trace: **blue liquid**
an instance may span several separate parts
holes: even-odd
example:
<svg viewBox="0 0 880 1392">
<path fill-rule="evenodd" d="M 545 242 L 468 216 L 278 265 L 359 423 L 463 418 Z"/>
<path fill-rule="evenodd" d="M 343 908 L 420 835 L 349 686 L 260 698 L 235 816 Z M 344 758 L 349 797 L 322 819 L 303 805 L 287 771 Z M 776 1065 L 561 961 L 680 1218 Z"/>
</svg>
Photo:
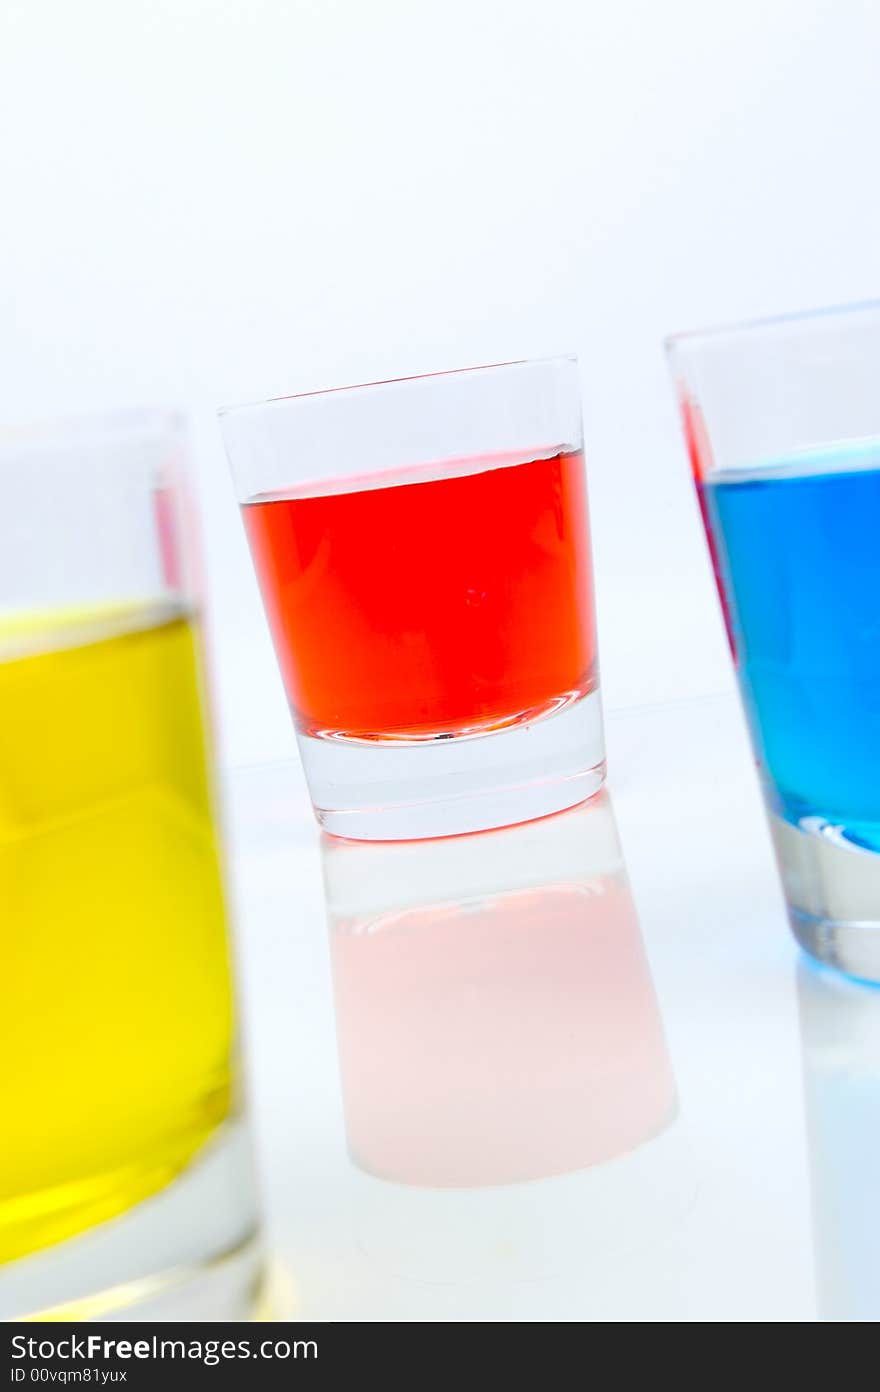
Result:
<svg viewBox="0 0 880 1392">
<path fill-rule="evenodd" d="M 725 476 L 702 485 L 704 508 L 716 547 L 719 584 L 727 601 L 740 683 L 764 780 L 774 809 L 794 823 L 813 816 L 839 827 L 855 843 L 880 851 L 880 446 L 869 451 L 807 456 Z"/>
</svg>

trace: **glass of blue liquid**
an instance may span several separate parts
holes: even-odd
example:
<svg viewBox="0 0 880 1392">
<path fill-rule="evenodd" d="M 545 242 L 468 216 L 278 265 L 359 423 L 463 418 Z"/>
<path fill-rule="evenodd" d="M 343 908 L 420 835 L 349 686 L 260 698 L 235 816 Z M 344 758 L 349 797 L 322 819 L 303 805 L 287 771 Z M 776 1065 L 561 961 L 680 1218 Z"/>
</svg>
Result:
<svg viewBox="0 0 880 1392">
<path fill-rule="evenodd" d="M 811 956 L 854 977 L 880 983 L 880 308 L 880 302 L 676 336 L 667 345 L 712 562 L 762 784 L 792 928 L 799 943 Z"/>
</svg>

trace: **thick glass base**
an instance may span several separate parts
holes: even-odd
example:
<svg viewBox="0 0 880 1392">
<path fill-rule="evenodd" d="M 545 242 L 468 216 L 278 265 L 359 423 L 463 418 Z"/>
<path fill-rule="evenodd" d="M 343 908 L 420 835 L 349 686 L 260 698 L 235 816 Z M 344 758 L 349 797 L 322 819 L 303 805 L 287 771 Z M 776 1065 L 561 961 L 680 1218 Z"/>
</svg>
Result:
<svg viewBox="0 0 880 1392">
<path fill-rule="evenodd" d="M 816 818 L 805 818 L 797 826 L 771 814 L 771 829 L 784 887 L 792 929 L 800 946 L 816 960 L 854 978 L 880 984 L 880 854 L 849 842 L 840 828 Z"/>
<path fill-rule="evenodd" d="M 850 977 L 873 985 L 880 984 L 880 920 L 873 922 L 851 922 L 817 918 L 794 909 L 789 906 L 789 918 L 794 935 L 801 947 L 812 957 L 824 965 L 832 967 Z"/>
<path fill-rule="evenodd" d="M 556 712 L 488 733 L 413 743 L 372 741 L 363 742 L 299 735 L 299 746 L 316 816 L 326 831 L 334 835 L 360 840 L 407 840 L 462 834 L 527 821 L 566 809 L 591 797 L 603 784 L 605 773 L 603 724 L 599 692 L 594 691 Z"/>
<path fill-rule="evenodd" d="M 241 1120 L 226 1122 L 187 1170 L 160 1192 L 125 1213 L 74 1238 L 0 1267 L 0 1320 L 238 1320 L 251 1318 L 260 1298 L 263 1264 L 258 1235 L 249 1140 Z"/>
</svg>

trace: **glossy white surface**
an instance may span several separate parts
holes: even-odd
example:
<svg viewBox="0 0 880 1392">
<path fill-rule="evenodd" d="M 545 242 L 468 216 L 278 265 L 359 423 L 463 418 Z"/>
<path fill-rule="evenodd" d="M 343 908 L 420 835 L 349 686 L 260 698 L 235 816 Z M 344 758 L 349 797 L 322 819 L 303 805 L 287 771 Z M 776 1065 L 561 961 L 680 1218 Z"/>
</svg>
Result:
<svg viewBox="0 0 880 1392">
<path fill-rule="evenodd" d="M 299 1317 L 333 1320 L 811 1321 L 817 1318 L 817 1287 L 826 1319 L 869 1319 L 880 1314 L 875 1180 L 880 1110 L 880 995 L 806 969 L 789 934 L 741 719 L 734 700 L 718 698 L 619 713 L 608 720 L 609 790 L 662 1025 L 659 1035 L 631 918 L 616 929 L 634 941 L 625 971 L 613 964 L 621 937 L 564 961 L 559 937 L 537 933 L 533 901 L 528 922 L 535 971 L 501 983 L 514 955 L 480 959 L 482 976 L 472 974 L 464 936 L 460 971 L 440 944 L 416 970 L 423 1005 L 414 1010 L 411 963 L 398 1019 L 393 986 L 381 1001 L 381 971 L 336 963 L 351 1128 L 360 1154 L 377 1144 L 371 1163 L 423 1182 L 396 1183 L 369 1175 L 350 1158 L 346 1143 L 319 843 L 296 764 L 265 765 L 237 773 L 231 787 L 253 1100 L 271 1241 L 296 1281 Z M 552 819 L 531 833 L 501 833 L 505 854 L 477 835 L 423 862 L 400 847 L 370 848 L 362 863 L 338 842 L 328 875 L 336 923 L 368 925 L 449 897 L 489 897 L 498 877 L 514 888 L 570 883 L 572 825 Z M 598 1162 L 598 1127 L 619 1125 L 618 1103 L 649 1133 L 669 1065 L 674 1075 L 678 1116 L 622 1155 Z M 584 866 L 586 942 L 603 912 L 602 885 L 623 883 L 612 821 L 591 842 L 601 875 Z M 585 1163 L 561 1177 L 492 1186 L 472 1166 L 490 1154 L 496 1174 L 527 1151 L 532 1168 L 552 1168 L 551 1140 Z M 467 1049 L 474 1049 L 473 1088 L 493 1077 L 536 1118 L 534 1135 L 517 1112 L 467 1107 Z M 481 1037 L 473 998 L 450 993 L 476 981 L 507 1040 L 499 1050 L 497 1028 Z M 618 1091 L 606 1087 L 632 1036 L 649 1050 L 625 1063 Z M 464 1163 L 469 1189 L 441 1188 L 445 1163 Z M 418 1125 L 418 1070 L 430 1055 L 424 1086 L 432 1101 Z M 413 1033 L 412 1057 L 395 1044 L 397 1027 Z M 356 1078 L 359 1057 L 377 1066 Z M 383 933 L 359 939 L 380 949 Z"/>
</svg>

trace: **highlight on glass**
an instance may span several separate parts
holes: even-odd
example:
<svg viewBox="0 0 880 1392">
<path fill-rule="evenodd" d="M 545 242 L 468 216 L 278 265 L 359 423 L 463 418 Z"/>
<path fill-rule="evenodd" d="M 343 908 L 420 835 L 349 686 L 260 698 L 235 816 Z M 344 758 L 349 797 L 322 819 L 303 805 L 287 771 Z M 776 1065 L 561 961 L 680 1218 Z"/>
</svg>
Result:
<svg viewBox="0 0 880 1392">
<path fill-rule="evenodd" d="M 221 412 L 222 430 L 316 814 L 325 830 L 356 839 L 420 838 L 482 829 L 533 818 L 574 805 L 598 791 L 605 774 L 578 373 L 574 359 L 560 358 L 459 371 L 285 398 Z"/>
<path fill-rule="evenodd" d="M 161 413 L 128 415 L 6 435 L 0 442 L 0 467 L 5 503 L 0 529 L 0 947 L 3 1146 L 0 1150 L 0 1316 L 87 1317 L 125 1308 L 130 1317 L 186 1312 L 193 1318 L 239 1317 L 259 1274 L 256 1216 L 240 1094 L 234 996 L 193 607 L 187 582 L 179 483 L 182 436 L 177 418 Z"/>
<path fill-rule="evenodd" d="M 684 427 L 715 573 L 762 782 L 792 928 L 799 943 L 816 958 L 858 977 L 880 981 L 880 422 L 877 370 L 880 362 L 880 303 L 677 336 L 669 341 L 669 359 L 680 397 Z"/>
</svg>

